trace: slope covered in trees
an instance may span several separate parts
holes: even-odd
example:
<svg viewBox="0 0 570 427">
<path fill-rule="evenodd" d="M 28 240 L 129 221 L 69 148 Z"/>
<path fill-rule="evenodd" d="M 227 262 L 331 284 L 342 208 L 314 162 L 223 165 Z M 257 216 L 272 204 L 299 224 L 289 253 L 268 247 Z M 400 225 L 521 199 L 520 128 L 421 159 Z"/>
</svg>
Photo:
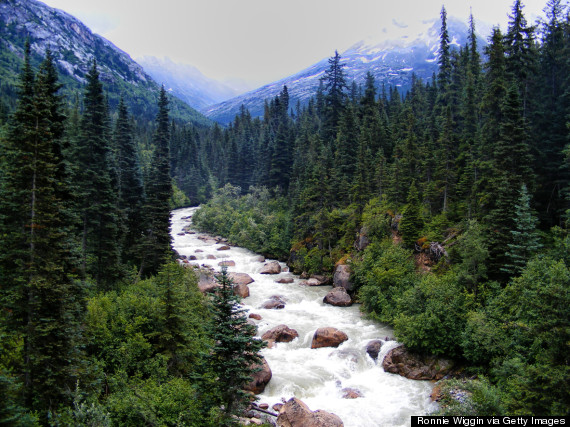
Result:
<svg viewBox="0 0 570 427">
<path fill-rule="evenodd" d="M 441 12 L 439 71 L 428 84 L 416 78 L 409 93 L 377 85 L 369 74 L 365 87 L 354 86 L 345 80 L 338 54 L 332 57 L 317 94 L 305 108 L 289 105 L 289 92 L 286 86 L 278 97 L 266 101 L 264 118 L 254 120 L 244 108 L 226 130 L 216 129 L 198 137 L 186 130 L 180 144 L 195 147 L 195 158 L 175 157 L 179 185 L 190 161 L 194 170 L 202 169 L 200 185 L 194 180 L 188 196 L 195 202 L 203 202 L 215 185 L 224 186 L 197 214 L 194 221 L 204 229 L 225 235 L 235 243 L 287 260 L 296 272 L 332 274 L 336 264 L 349 264 L 363 309 L 373 318 L 394 325 L 397 338 L 413 350 L 454 357 L 470 366 L 468 371 L 481 377 L 467 388 L 475 396 L 486 395 L 489 401 L 472 403 L 488 414 L 567 414 L 569 369 L 567 356 L 570 331 L 568 304 L 569 289 L 570 147 L 568 140 L 570 23 L 568 5 L 561 0 L 548 0 L 545 20 L 533 26 L 526 21 L 520 0 L 513 3 L 506 33 L 494 27 L 483 55 L 479 51 L 472 17 L 466 45 L 452 48 L 447 31 L 445 8 Z M 470 411 L 469 407 L 450 405 L 450 411 Z"/>
</svg>

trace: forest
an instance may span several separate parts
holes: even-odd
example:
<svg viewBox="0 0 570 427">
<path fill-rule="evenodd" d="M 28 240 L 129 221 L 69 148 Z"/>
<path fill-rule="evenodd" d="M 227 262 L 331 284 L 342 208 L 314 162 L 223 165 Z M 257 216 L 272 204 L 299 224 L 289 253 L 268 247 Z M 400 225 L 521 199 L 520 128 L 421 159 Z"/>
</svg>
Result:
<svg viewBox="0 0 570 427">
<path fill-rule="evenodd" d="M 337 264 L 349 264 L 357 298 L 367 316 L 393 327 L 398 340 L 414 351 L 455 358 L 465 367 L 462 378 L 444 382 L 443 390 L 465 389 L 470 397 L 460 402 L 444 393 L 440 413 L 464 415 L 565 415 L 569 414 L 570 268 L 570 14 L 562 0 L 548 0 L 545 21 L 528 24 L 520 0 L 514 1 L 505 35 L 497 27 L 481 47 L 471 17 L 467 45 L 456 48 L 448 37 L 445 8 L 441 12 L 439 71 L 428 80 L 414 79 L 409 92 L 377 84 L 370 73 L 363 88 L 346 80 L 340 54 L 332 56 L 317 93 L 306 105 L 290 105 L 287 86 L 276 98 L 267 100 L 263 117 L 253 118 L 244 107 L 229 126 L 198 127 L 171 118 L 165 88 L 158 95 L 158 113 L 153 124 L 130 114 L 124 99 L 111 109 L 94 61 L 81 94 L 64 98 L 51 52 L 35 67 L 28 46 L 16 89 L 3 87 L 0 103 L 0 395 L 0 425 L 232 425 L 249 400 L 243 390 L 262 344 L 245 323 L 224 273 L 218 278 L 224 290 L 211 299 L 198 292 L 195 274 L 174 264 L 169 225 L 171 208 L 202 204 L 194 219 L 195 226 L 265 255 L 286 261 L 296 273 L 332 275 Z M 228 363 L 228 348 L 235 352 L 237 363 Z"/>
</svg>

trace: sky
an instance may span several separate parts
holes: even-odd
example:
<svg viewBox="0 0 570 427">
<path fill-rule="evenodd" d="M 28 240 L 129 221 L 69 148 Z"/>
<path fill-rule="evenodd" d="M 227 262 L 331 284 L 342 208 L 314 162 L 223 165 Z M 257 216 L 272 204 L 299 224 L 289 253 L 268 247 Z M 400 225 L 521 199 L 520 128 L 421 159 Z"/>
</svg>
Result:
<svg viewBox="0 0 570 427">
<path fill-rule="evenodd" d="M 514 0 L 360 0 L 42 0 L 48 5 L 65 11 L 79 19 L 95 32 L 106 38 L 135 59 L 142 56 L 168 57 L 175 62 L 194 66 L 208 77 L 225 82 L 244 82 L 252 88 L 284 78 L 334 54 L 335 50 L 341 53 L 360 40 L 370 38 L 379 40 L 392 34 L 394 30 L 405 28 L 413 32 L 414 26 L 426 20 L 437 18 L 444 3 L 448 16 L 454 16 L 467 22 L 471 10 L 475 19 L 505 29 Z M 547 0 L 523 0 L 523 11 L 530 24 L 541 15 Z"/>
</svg>

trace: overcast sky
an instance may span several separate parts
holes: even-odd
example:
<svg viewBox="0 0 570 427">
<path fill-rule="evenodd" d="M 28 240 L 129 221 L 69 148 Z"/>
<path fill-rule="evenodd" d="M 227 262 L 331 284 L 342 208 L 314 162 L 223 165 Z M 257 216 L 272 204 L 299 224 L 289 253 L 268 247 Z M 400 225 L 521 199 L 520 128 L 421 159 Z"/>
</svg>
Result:
<svg viewBox="0 0 570 427">
<path fill-rule="evenodd" d="M 295 73 L 334 53 L 335 49 L 341 53 L 356 42 L 369 37 L 377 38 L 397 27 L 407 26 L 412 32 L 415 23 L 438 17 L 443 3 L 449 16 L 455 16 L 466 21 L 471 7 L 475 18 L 505 29 L 513 0 L 366 0 L 43 0 L 50 6 L 64 10 L 81 20 L 95 32 L 105 37 L 134 58 L 145 55 L 168 57 L 176 62 L 193 65 L 207 76 L 218 80 L 241 79 L 255 86 L 271 82 Z M 540 16 L 547 0 L 523 0 L 525 16 L 530 23 Z"/>
</svg>

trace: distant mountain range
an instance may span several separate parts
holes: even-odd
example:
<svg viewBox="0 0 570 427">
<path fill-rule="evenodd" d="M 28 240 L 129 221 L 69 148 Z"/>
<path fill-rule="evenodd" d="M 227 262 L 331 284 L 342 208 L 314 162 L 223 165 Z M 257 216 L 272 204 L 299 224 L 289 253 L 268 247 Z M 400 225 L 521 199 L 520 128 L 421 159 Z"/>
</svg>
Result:
<svg viewBox="0 0 570 427">
<path fill-rule="evenodd" d="M 30 39 L 33 61 L 36 65 L 41 61 L 47 48 L 52 51 L 69 99 L 76 94 L 82 92 L 86 74 L 91 64 L 92 58 L 96 60 L 105 89 L 112 109 L 118 104 L 119 97 L 123 96 L 132 115 L 145 121 L 153 120 L 157 111 L 157 102 L 160 86 L 127 54 L 99 35 L 95 34 L 79 20 L 63 11 L 49 7 L 37 0 L 1 0 L 0 5 L 0 86 L 2 98 L 6 98 L 14 94 L 23 58 L 23 50 L 26 39 Z M 209 126 L 213 123 L 181 100 L 173 97 L 170 104 L 171 118 L 193 123 L 199 126 Z"/>
<path fill-rule="evenodd" d="M 196 68 L 190 65 L 180 64 L 175 63 L 168 58 L 158 58 L 150 56 L 145 56 L 136 59 L 137 61 L 152 78 L 160 84 L 164 84 L 166 88 L 179 98 L 184 101 L 189 105 L 199 110 L 235 97 L 241 93 L 240 91 L 216 80 L 211 79 L 205 76 Z"/>
<path fill-rule="evenodd" d="M 359 85 L 363 84 L 368 71 L 372 72 L 379 88 L 384 84 L 387 90 L 390 86 L 396 86 L 405 92 L 411 85 L 412 73 L 427 82 L 438 69 L 439 34 L 441 25 L 439 18 L 424 22 L 423 30 L 413 36 L 405 35 L 397 39 L 360 41 L 341 54 L 344 70 L 350 85 L 353 80 Z M 254 117 L 263 115 L 264 101 L 278 95 L 286 84 L 290 97 L 290 105 L 295 106 L 298 100 L 302 105 L 316 93 L 321 78 L 329 66 L 327 58 L 296 74 L 223 102 L 201 110 L 206 116 L 220 123 L 228 123 L 234 119 L 243 104 Z M 467 24 L 449 17 L 447 23 L 452 44 L 457 46 L 466 44 L 468 29 Z M 485 40 L 479 37 L 481 47 L 485 45 Z"/>
</svg>

